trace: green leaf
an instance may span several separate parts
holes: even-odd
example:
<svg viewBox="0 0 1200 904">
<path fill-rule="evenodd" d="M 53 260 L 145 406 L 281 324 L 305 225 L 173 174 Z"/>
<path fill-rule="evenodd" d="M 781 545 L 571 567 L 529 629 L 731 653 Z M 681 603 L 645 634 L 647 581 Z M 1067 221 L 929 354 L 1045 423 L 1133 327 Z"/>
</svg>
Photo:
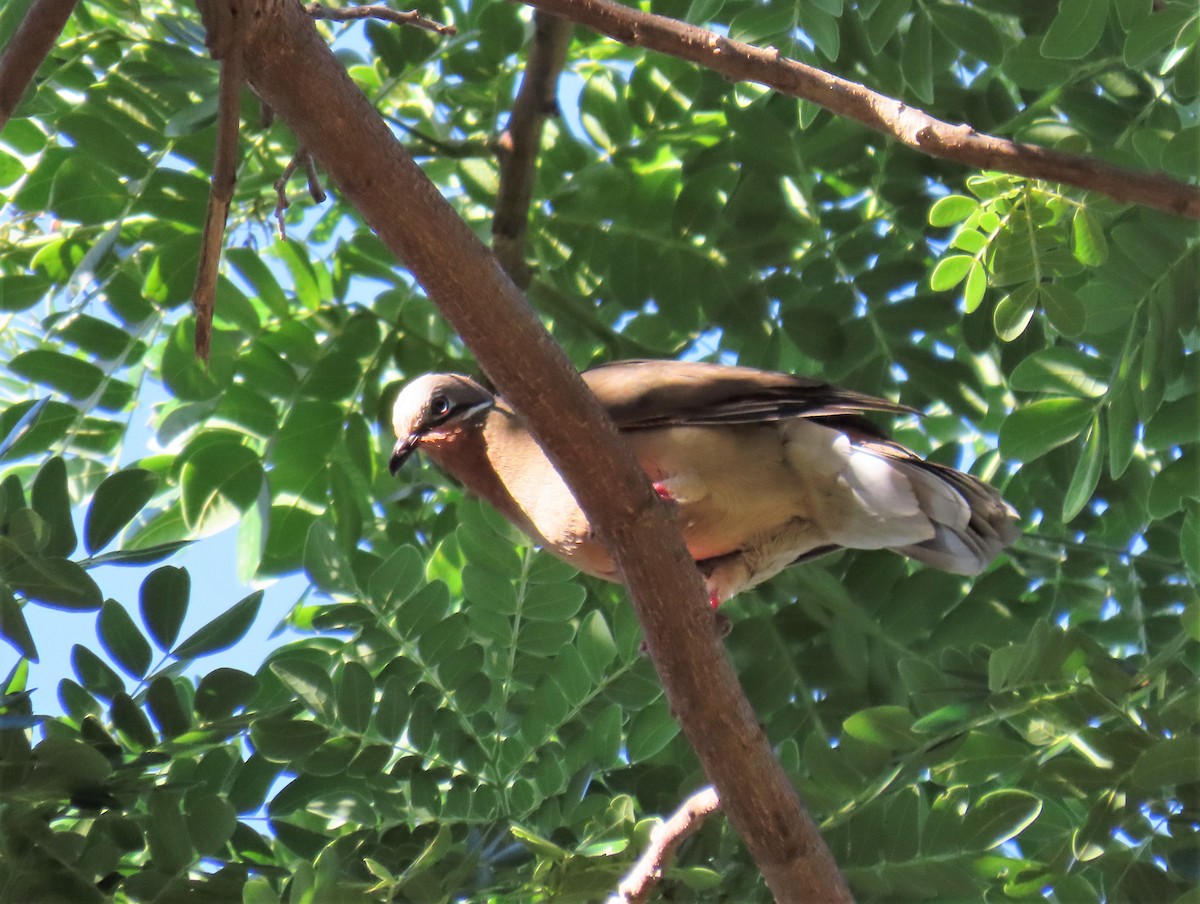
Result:
<svg viewBox="0 0 1200 904">
<path fill-rule="evenodd" d="M 146 834 L 146 839 L 152 860 L 157 868 L 167 874 L 180 873 L 187 869 L 194 861 L 194 852 L 189 840 L 188 827 L 180 806 L 180 792 L 173 789 L 155 788 L 149 792 L 149 817 Z"/>
<path fill-rule="evenodd" d="M 1089 398 L 1100 398 L 1108 392 L 1107 380 L 1111 370 L 1111 364 L 1102 358 L 1086 354 L 1077 348 L 1066 346 L 1055 346 L 1037 351 L 1020 362 L 1013 370 L 1009 379 L 1010 386 L 1017 391 L 1076 395 Z"/>
<path fill-rule="evenodd" d="M 152 649 L 124 607 L 112 599 L 103 604 L 98 621 L 98 632 L 101 644 L 112 659 L 126 674 L 135 679 L 142 679 L 151 665 Z"/>
<path fill-rule="evenodd" d="M 157 745 L 158 741 L 147 717 L 128 694 L 122 692 L 115 695 L 110 710 L 110 716 L 113 728 L 122 734 L 134 744 L 144 749 L 151 748 Z"/>
<path fill-rule="evenodd" d="M 798 20 L 797 24 L 813 41 L 818 51 L 828 60 L 836 60 L 839 54 L 841 41 L 837 17 L 819 6 L 820 0 L 795 6 L 795 14 Z"/>
<path fill-rule="evenodd" d="M 82 224 L 95 224 L 107 222 L 120 216 L 130 199 L 117 173 L 101 164 L 93 157 L 85 158 L 81 155 L 69 157 L 59 168 L 52 181 L 49 200 L 50 210 L 61 219 Z"/>
<path fill-rule="evenodd" d="M 352 732 L 361 733 L 365 732 L 369 726 L 375 702 L 375 682 L 366 667 L 356 661 L 349 661 L 343 667 L 337 690 L 337 712 L 339 720 Z"/>
<path fill-rule="evenodd" d="M 374 728 L 383 739 L 393 740 L 399 738 L 411 710 L 409 691 L 404 682 L 395 676 L 389 676 L 384 682 L 374 721 Z"/>
<path fill-rule="evenodd" d="M 904 17 L 912 7 L 912 0 L 881 0 L 870 14 L 867 22 L 866 33 L 870 47 L 875 54 L 880 54 L 888 42 L 895 36 Z"/>
<path fill-rule="evenodd" d="M 786 6 L 780 7 L 767 7 L 749 8 L 733 17 L 729 23 L 729 36 L 734 39 L 748 43 L 759 43 L 773 39 L 786 32 L 796 24 L 794 10 Z"/>
<path fill-rule="evenodd" d="M 1133 456 L 1137 440 L 1136 432 L 1137 417 L 1132 380 L 1123 379 L 1115 385 L 1110 393 L 1106 410 L 1108 426 L 1109 454 L 1109 471 L 1113 479 L 1119 479 L 1128 466 Z"/>
<path fill-rule="evenodd" d="M 160 675 L 151 681 L 147 694 L 147 705 L 151 715 L 165 739 L 171 739 L 181 736 L 190 730 L 192 726 L 191 718 L 181 702 L 179 690 L 172 679 L 164 675 Z"/>
<path fill-rule="evenodd" d="M 222 441 L 203 446 L 187 457 L 180 475 L 182 506 L 185 524 L 194 531 L 218 529 L 237 520 L 238 515 L 255 504 L 263 487 L 263 470 L 258 454 L 246 446 L 234 441 Z"/>
<path fill-rule="evenodd" d="M 932 104 L 935 97 L 932 51 L 932 25 L 928 16 L 920 13 L 913 16 L 904 42 L 901 58 L 901 68 L 905 82 L 919 101 Z M 930 212 L 931 225 L 949 225 L 940 221 L 958 215 L 958 210 L 937 210 L 938 204 L 960 196 L 950 196 L 939 201 Z M 934 221 L 935 215 L 940 222 Z M 959 220 L 948 220 L 955 223 Z"/>
<path fill-rule="evenodd" d="M 53 401 L 47 397 L 36 401 L 19 403 L 6 409 L 0 417 L 0 434 L 4 437 L 0 442 L 0 458 L 14 460 L 43 451 L 62 438 L 78 417 L 78 413 L 73 406 Z"/>
<path fill-rule="evenodd" d="M 1073 251 L 1077 260 L 1086 265 L 1095 267 L 1104 263 L 1108 255 L 1107 241 L 1097 220 L 1087 208 L 1079 207 L 1072 220 Z"/>
<path fill-rule="evenodd" d="M 1167 450 L 1173 447 L 1196 443 L 1200 443 L 1200 395 L 1192 394 L 1163 404 L 1146 426 L 1143 441 L 1147 448 L 1158 450 Z"/>
<path fill-rule="evenodd" d="M 1023 334 L 1031 319 L 1036 308 L 1039 293 L 1036 285 L 1025 284 L 1012 291 L 998 302 L 993 314 L 994 328 L 998 337 L 1007 342 L 1013 341 Z"/>
<path fill-rule="evenodd" d="M 661 751 L 679 733 L 679 726 L 671 715 L 666 705 L 660 702 L 645 708 L 633 716 L 629 728 L 626 743 L 627 752 L 631 763 L 642 763 Z"/>
<path fill-rule="evenodd" d="M 192 540 L 178 540 L 159 544 L 139 549 L 126 549 L 114 551 L 90 557 L 88 563 L 90 567 L 104 564 L 123 565 L 150 565 L 159 562 L 192 544 Z"/>
<path fill-rule="evenodd" d="M 1135 787 L 1152 790 L 1200 782 L 1200 736 L 1181 736 L 1162 740 L 1139 754 L 1129 774 L 1130 780 Z"/>
<path fill-rule="evenodd" d="M 343 434 L 343 416 L 341 408 L 332 402 L 311 400 L 300 400 L 291 406 L 281 426 L 273 451 L 274 468 L 271 474 L 272 492 L 283 490 L 310 494 L 314 486 L 324 486 L 324 475 L 330 457 L 339 437 Z"/>
<path fill-rule="evenodd" d="M 190 577 L 186 569 L 172 566 L 163 566 L 152 572 L 143 580 L 139 593 L 139 611 L 156 645 L 164 651 L 169 651 L 175 643 L 186 614 L 190 592 Z"/>
<path fill-rule="evenodd" d="M 30 600 L 50 607 L 71 611 L 95 611 L 103 605 L 103 596 L 99 587 L 81 566 L 68 559 L 27 557 L 17 551 L 5 574 L 9 586 Z M 7 554 L 13 547 L 12 541 L 0 536 L 0 554 Z"/>
<path fill-rule="evenodd" d="M 198 630 L 171 652 L 172 656 L 178 659 L 190 659 L 220 651 L 236 644 L 250 628 L 258 613 L 264 591 L 258 590 L 241 600 L 228 610 Z"/>
<path fill-rule="evenodd" d="M 238 669 L 214 669 L 202 678 L 196 689 L 196 711 L 199 716 L 212 722 L 228 718 L 250 702 L 258 692 L 259 684 L 258 678 Z"/>
<path fill-rule="evenodd" d="M 158 486 L 158 477 L 153 472 L 139 468 L 130 468 L 111 475 L 102 482 L 94 494 L 85 518 L 84 531 L 85 548 L 89 554 L 94 554 L 108 545 L 119 532 L 141 511 L 153 496 Z"/>
<path fill-rule="evenodd" d="M 963 293 L 964 310 L 969 314 L 974 312 L 982 302 L 987 288 L 987 276 L 985 266 L 980 262 L 975 260 L 969 271 Z"/>
<path fill-rule="evenodd" d="M 266 878 L 252 878 L 242 887 L 242 904 L 281 904 L 281 900 Z"/>
<path fill-rule="evenodd" d="M 72 517 L 70 496 L 67 481 L 66 465 L 61 457 L 55 456 L 43 463 L 35 477 L 31 492 L 31 506 L 45 520 L 51 531 L 50 541 L 44 551 L 50 555 L 68 557 L 76 550 L 78 540 Z"/>
<path fill-rule="evenodd" d="M 419 552 L 413 546 L 405 545 L 396 548 L 371 575 L 368 581 L 368 594 L 377 609 L 384 613 L 391 613 L 416 593 L 424 582 L 424 562 Z"/>
<path fill-rule="evenodd" d="M 229 668 L 218 668 L 205 675 L 196 688 L 194 707 L 197 714 L 208 721 L 216 721 L 227 718 L 237 710 L 248 705 L 258 691 L 261 684 L 256 677 L 240 670 Z"/>
<path fill-rule="evenodd" d="M 0 311 L 19 313 L 33 307 L 44 297 L 52 284 L 44 276 L 34 275 L 15 274 L 0 276 Z"/>
<path fill-rule="evenodd" d="M 269 717 L 257 720 L 251 725 L 250 739 L 256 751 L 268 760 L 285 763 L 301 759 L 316 750 L 329 737 L 329 731 L 315 722 L 294 720 L 282 717 Z"/>
<path fill-rule="evenodd" d="M 600 681 L 608 667 L 617 656 L 615 640 L 601 611 L 592 611 L 585 616 L 580 625 L 577 640 L 579 654 L 593 682 Z"/>
<path fill-rule="evenodd" d="M 1042 811 L 1043 801 L 1029 792 L 1015 789 L 1001 789 L 982 796 L 968 812 L 963 825 L 963 835 L 960 842 L 962 850 L 990 850 L 1017 836 L 1036 820 Z"/>
<path fill-rule="evenodd" d="M 467 564 L 462 571 L 463 594 L 473 607 L 479 607 L 506 616 L 515 615 L 518 611 L 518 600 L 516 588 L 511 581 L 475 564 Z"/>
<path fill-rule="evenodd" d="M 935 291 L 946 291 L 953 288 L 966 278 L 975 261 L 973 257 L 968 255 L 951 255 L 939 261 L 934 270 L 930 280 L 931 288 Z"/>
<path fill-rule="evenodd" d="M 929 215 L 929 224 L 938 227 L 945 227 L 960 223 L 969 217 L 980 207 L 977 199 L 961 195 L 949 195 L 938 200 L 931 209 Z"/>
<path fill-rule="evenodd" d="M 1049 58 L 1073 60 L 1083 58 L 1097 46 L 1107 21 L 1110 4 L 1109 0 L 1061 0 L 1057 13 L 1041 44 L 1042 53 Z"/>
<path fill-rule="evenodd" d="M 321 590 L 327 593 L 348 592 L 355 587 L 355 578 L 349 560 L 332 536 L 324 522 L 318 521 L 313 523 L 308 531 L 304 552 L 304 568 L 313 583 Z"/>
<path fill-rule="evenodd" d="M 580 585 L 572 583 L 531 585 L 527 589 L 524 598 L 522 612 L 524 616 L 532 620 L 562 622 L 574 617 L 581 607 L 586 597 L 586 589 Z"/>
<path fill-rule="evenodd" d="M 1101 418 L 1097 410 L 1083 446 L 1082 452 L 1064 498 L 1062 519 L 1063 523 L 1068 523 L 1088 504 L 1098 484 L 1102 468 L 1104 445 L 1101 438 Z"/>
<path fill-rule="evenodd" d="M 296 658 L 277 659 L 270 663 L 270 670 L 316 715 L 324 719 L 333 719 L 333 710 L 334 689 L 332 679 L 326 668 L 312 661 Z"/>
<path fill-rule="evenodd" d="M 1168 464 L 1154 479 L 1148 497 L 1147 511 L 1152 518 L 1159 519 L 1168 517 L 1181 509 L 1186 498 L 1200 498 L 1200 452 L 1193 450 Z"/>
<path fill-rule="evenodd" d="M 1085 400 L 1072 398 L 1053 398 L 1039 400 L 1023 406 L 1011 413 L 1001 426 L 999 436 L 1001 453 L 1005 458 L 1016 459 L 1027 463 L 1035 460 L 1049 451 L 1074 439 L 1092 418 L 1095 407 L 1094 403 Z"/>
<path fill-rule="evenodd" d="M 1152 58 L 1174 44 L 1186 23 L 1193 19 L 1195 12 L 1187 3 L 1170 6 L 1143 17 L 1130 28 L 1127 35 L 1123 54 L 1126 65 L 1136 70 L 1151 62 Z"/>
<path fill-rule="evenodd" d="M 906 750 L 915 748 L 919 742 L 913 731 L 914 717 L 906 708 L 889 705 L 869 708 L 853 714 L 844 721 L 843 726 L 847 734 L 857 739 L 881 746 L 890 750 Z"/>
<path fill-rule="evenodd" d="M 71 656 L 72 667 L 81 684 L 96 697 L 110 701 L 118 694 L 125 690 L 124 684 L 119 675 L 91 650 L 81 645 L 77 644 L 72 647 Z"/>
<path fill-rule="evenodd" d="M 1058 332 L 1065 336 L 1071 337 L 1078 336 L 1086 328 L 1087 313 L 1084 304 L 1073 292 L 1058 284 L 1044 283 L 1039 287 L 1039 296 L 1051 323 Z"/>
<path fill-rule="evenodd" d="M 33 350 L 18 354 L 9 362 L 8 367 L 13 373 L 30 381 L 53 389 L 73 400 L 80 401 L 89 399 L 99 390 L 105 379 L 104 372 L 94 364 L 64 353 L 48 350 Z"/>
<path fill-rule="evenodd" d="M 715 890 L 721 886 L 725 880 L 721 873 L 705 867 L 693 866 L 694 867 L 672 868 L 671 873 L 672 880 L 681 882 L 689 888 L 699 891 Z"/>
<path fill-rule="evenodd" d="M 1180 531 L 1180 541 L 1181 557 L 1191 571 L 1194 578 L 1200 578 L 1200 505 L 1193 503 L 1186 505 L 1186 513 L 1183 525 Z"/>
<path fill-rule="evenodd" d="M 1008 42 L 987 16 L 974 7 L 958 4 L 935 4 L 927 8 L 936 27 L 950 43 L 988 63 L 997 63 L 1001 60 Z"/>
<path fill-rule="evenodd" d="M 21 607 L 13 596 L 4 588 L 0 586 L 0 636 L 6 640 L 25 658 L 35 663 L 39 661 L 37 650 Z"/>
<path fill-rule="evenodd" d="M 208 793 L 189 798 L 186 815 L 188 834 L 193 846 L 201 855 L 216 856 L 223 852 L 237 825 L 237 815 L 234 809 L 226 799 L 216 794 Z"/>
</svg>

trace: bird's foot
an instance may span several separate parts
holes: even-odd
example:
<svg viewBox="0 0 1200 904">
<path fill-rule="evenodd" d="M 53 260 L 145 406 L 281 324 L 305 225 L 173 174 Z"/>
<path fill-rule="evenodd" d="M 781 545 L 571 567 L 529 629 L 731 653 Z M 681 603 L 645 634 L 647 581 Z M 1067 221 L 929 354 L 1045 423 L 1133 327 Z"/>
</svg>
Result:
<svg viewBox="0 0 1200 904">
<path fill-rule="evenodd" d="M 714 610 L 714 620 L 718 636 L 723 639 L 730 635 L 732 628 L 732 622 L 730 618 Z"/>
</svg>

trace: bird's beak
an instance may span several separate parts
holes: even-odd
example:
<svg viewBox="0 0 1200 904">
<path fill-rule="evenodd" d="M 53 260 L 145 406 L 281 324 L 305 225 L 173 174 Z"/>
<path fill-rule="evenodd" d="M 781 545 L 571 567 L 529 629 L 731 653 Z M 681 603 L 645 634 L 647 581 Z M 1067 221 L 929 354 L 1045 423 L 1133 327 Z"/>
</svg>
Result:
<svg viewBox="0 0 1200 904">
<path fill-rule="evenodd" d="M 389 471 L 392 476 L 396 475 L 407 459 L 415 450 L 419 442 L 419 435 L 412 434 L 396 443 L 389 464 Z"/>
</svg>

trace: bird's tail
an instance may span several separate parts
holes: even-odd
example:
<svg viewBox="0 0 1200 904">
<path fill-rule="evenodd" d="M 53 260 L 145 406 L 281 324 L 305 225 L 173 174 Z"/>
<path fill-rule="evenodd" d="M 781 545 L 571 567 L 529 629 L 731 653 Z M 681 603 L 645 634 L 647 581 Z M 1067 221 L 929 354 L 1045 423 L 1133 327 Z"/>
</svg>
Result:
<svg viewBox="0 0 1200 904">
<path fill-rule="evenodd" d="M 913 458 L 896 464 L 909 478 L 921 509 L 934 527 L 935 533 L 932 538 L 916 544 L 894 548 L 898 552 L 940 569 L 957 574 L 977 575 L 1019 536 L 1018 514 L 994 489 L 973 476 L 946 466 Z"/>
</svg>

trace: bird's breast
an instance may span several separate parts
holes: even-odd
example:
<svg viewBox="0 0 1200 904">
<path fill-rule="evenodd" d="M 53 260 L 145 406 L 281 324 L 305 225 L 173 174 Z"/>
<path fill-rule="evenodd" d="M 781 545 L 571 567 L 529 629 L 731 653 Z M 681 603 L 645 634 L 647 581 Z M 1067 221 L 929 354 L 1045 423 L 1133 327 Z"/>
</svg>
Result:
<svg viewBox="0 0 1200 904">
<path fill-rule="evenodd" d="M 834 454 L 830 437 L 827 456 L 814 449 L 809 467 L 798 468 L 783 430 L 779 424 L 725 426 L 681 427 L 631 432 L 628 436 L 644 469 L 678 504 L 678 519 L 690 552 L 698 561 L 753 547 L 785 531 L 796 521 L 810 521 L 817 525 L 837 516 L 836 468 L 826 459 Z M 836 432 L 820 428 L 825 433 L 837 436 Z"/>
</svg>

